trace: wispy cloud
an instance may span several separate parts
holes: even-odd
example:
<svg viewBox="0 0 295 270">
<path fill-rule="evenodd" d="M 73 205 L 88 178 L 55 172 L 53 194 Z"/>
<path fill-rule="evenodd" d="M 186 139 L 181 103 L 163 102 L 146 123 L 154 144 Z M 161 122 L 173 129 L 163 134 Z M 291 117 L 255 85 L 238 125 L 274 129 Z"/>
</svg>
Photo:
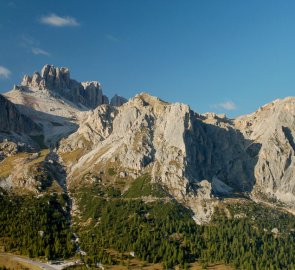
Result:
<svg viewBox="0 0 295 270">
<path fill-rule="evenodd" d="M 21 38 L 21 44 L 23 47 L 27 47 L 30 46 L 30 47 L 34 46 L 39 45 L 39 41 L 38 41 L 32 37 L 27 35 L 22 35 Z"/>
<path fill-rule="evenodd" d="M 106 35 L 106 39 L 107 39 L 112 42 L 116 42 L 115 43 L 119 42 L 119 39 L 116 37 L 110 34 L 108 34 Z"/>
<path fill-rule="evenodd" d="M 217 109 L 231 110 L 235 110 L 237 107 L 235 103 L 229 100 L 230 101 L 226 101 L 222 103 L 212 105 L 211 107 Z"/>
<path fill-rule="evenodd" d="M 40 42 L 37 40 L 29 36 L 25 35 L 24 34 L 21 38 L 21 46 L 24 47 L 29 50 L 29 52 L 33 53 L 35 55 L 39 55 L 50 56 L 51 54 L 47 51 L 44 49 L 40 48 Z"/>
<path fill-rule="evenodd" d="M 0 78 L 4 78 L 5 79 L 9 78 L 10 74 L 11 76 L 11 71 L 5 67 L 4 66 L 0 66 Z"/>
<path fill-rule="evenodd" d="M 42 16 L 40 20 L 41 23 L 57 27 L 75 26 L 78 26 L 79 24 L 75 18 L 68 16 L 62 17 L 55 14 L 50 14 L 46 16 Z"/>
<path fill-rule="evenodd" d="M 32 47 L 34 48 L 31 48 L 33 54 L 37 55 L 41 55 L 50 56 L 50 53 L 42 49 L 37 47 Z"/>
</svg>

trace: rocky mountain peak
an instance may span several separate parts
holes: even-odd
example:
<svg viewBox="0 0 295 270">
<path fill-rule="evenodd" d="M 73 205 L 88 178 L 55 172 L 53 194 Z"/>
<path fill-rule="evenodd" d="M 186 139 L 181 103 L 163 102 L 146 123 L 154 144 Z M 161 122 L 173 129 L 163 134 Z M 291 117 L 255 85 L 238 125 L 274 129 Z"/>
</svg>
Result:
<svg viewBox="0 0 295 270">
<path fill-rule="evenodd" d="M 124 97 L 118 96 L 116 93 L 112 98 L 110 102 L 110 105 L 113 106 L 120 106 L 127 102 L 127 98 L 126 100 Z"/>
<path fill-rule="evenodd" d="M 93 109 L 102 104 L 109 104 L 109 99 L 103 94 L 101 85 L 98 81 L 84 82 L 79 82 L 75 80 L 71 79 L 69 69 L 65 67 L 56 67 L 52 65 L 47 64 L 42 68 L 41 73 L 35 71 L 32 76 L 26 75 L 24 76 L 20 86 L 30 88 L 34 91 L 43 90 L 48 90 L 70 101 L 77 105 L 81 104 L 83 106 L 88 108 Z M 115 106 L 119 106 L 127 101 L 124 97 L 115 96 L 111 105 Z"/>
<path fill-rule="evenodd" d="M 149 107 L 151 111 L 152 111 L 157 114 L 161 114 L 165 109 L 166 106 L 170 105 L 170 103 L 164 101 L 157 97 L 153 96 L 148 93 L 144 92 L 142 92 L 134 96 L 128 103 L 132 104 L 135 106 L 140 108 Z M 177 102 L 175 105 L 178 104 Z M 185 105 L 185 106 L 189 107 L 186 105 Z"/>
<path fill-rule="evenodd" d="M 46 65 L 42 68 L 41 72 L 41 76 L 43 80 L 44 78 L 45 85 L 43 85 L 49 89 L 53 89 L 55 88 L 59 89 L 63 89 L 67 88 L 70 89 L 70 81 L 71 81 L 70 77 L 70 73 L 68 68 L 64 67 L 58 68 L 60 67 L 55 67 L 52 65 Z"/>
<path fill-rule="evenodd" d="M 163 102 L 167 104 L 168 104 L 168 103 L 161 100 L 158 97 L 154 96 L 153 96 L 146 92 L 142 92 L 140 93 L 135 95 L 133 99 L 136 100 L 141 100 L 145 102 L 145 103 L 152 104 L 159 102 Z"/>
<path fill-rule="evenodd" d="M 86 89 L 88 89 L 92 88 L 97 89 L 101 88 L 101 84 L 97 81 L 89 81 L 91 82 L 86 81 L 88 82 L 83 82 L 81 83 L 86 91 Z"/>
</svg>

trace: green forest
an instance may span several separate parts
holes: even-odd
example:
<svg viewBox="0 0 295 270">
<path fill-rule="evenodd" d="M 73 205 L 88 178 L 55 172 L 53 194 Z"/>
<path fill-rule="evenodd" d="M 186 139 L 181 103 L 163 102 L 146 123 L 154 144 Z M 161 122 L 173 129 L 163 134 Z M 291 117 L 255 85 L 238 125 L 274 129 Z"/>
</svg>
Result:
<svg viewBox="0 0 295 270">
<path fill-rule="evenodd" d="M 94 265 L 98 262 L 110 264 L 115 262 L 107 251 L 114 249 L 120 254 L 133 251 L 138 258 L 151 263 L 161 262 L 167 269 L 178 265 L 187 270 L 190 262 L 200 261 L 205 269 L 209 263 L 220 262 L 233 265 L 238 269 L 295 269 L 295 217 L 251 202 L 246 204 L 234 205 L 228 207 L 233 216 L 240 213 L 246 213 L 244 218 L 227 219 L 221 209 L 216 211 L 211 223 L 207 226 L 199 226 L 192 220 L 192 213 L 167 195 L 159 186 L 150 184 L 147 177 L 141 177 L 136 180 L 126 193 L 119 196 L 120 192 L 112 192 L 116 197 L 110 197 L 110 193 L 104 191 L 100 185 L 76 191 L 75 195 L 79 200 L 82 211 L 81 219 L 85 221 L 92 221 L 88 226 L 77 228 L 81 238 L 81 248 L 89 254 L 83 260 L 90 265 Z M 142 195 L 158 197 L 154 202 L 146 203 L 141 200 Z M 270 230 L 275 227 L 280 232 L 275 236 Z"/>
<path fill-rule="evenodd" d="M 20 196 L 0 195 L 0 245 L 6 251 L 15 251 L 30 257 L 38 257 L 42 256 L 49 259 L 63 257 L 68 257 L 74 254 L 75 246 L 72 241 L 72 234 L 69 228 L 69 221 L 66 206 L 66 195 L 61 195 L 53 194 L 51 195 L 45 195 L 38 197 L 28 195 L 24 196 Z"/>
<path fill-rule="evenodd" d="M 144 176 L 137 179 L 124 194 L 117 188 L 99 183 L 71 190 L 71 194 L 79 206 L 80 214 L 75 217 L 72 228 L 70 224 L 69 201 L 66 195 L 50 194 L 39 196 L 20 196 L 0 195 L 0 245 L 7 251 L 17 252 L 32 257 L 44 257 L 48 259 L 61 258 L 68 258 L 74 255 L 77 248 L 74 243 L 73 232 L 79 235 L 81 250 L 87 252 L 86 256 L 80 256 L 88 267 L 95 267 L 99 263 L 111 265 L 121 263 L 120 259 L 132 252 L 137 258 L 150 263 L 162 263 L 165 269 L 169 269 L 178 265 L 183 269 L 189 269 L 189 264 L 196 261 L 200 262 L 205 270 L 210 263 L 222 263 L 231 265 L 238 269 L 295 269 L 295 219 L 292 215 L 249 201 L 228 205 L 227 209 L 231 213 L 231 218 L 226 217 L 223 208 L 217 208 L 210 224 L 201 226 L 194 222 L 192 212 L 177 202 L 170 196 L 158 184 L 151 184 L 148 176 Z M 150 196 L 154 199 L 145 203 L 144 196 Z M 273 227 L 277 229 L 276 233 L 272 232 Z"/>
</svg>

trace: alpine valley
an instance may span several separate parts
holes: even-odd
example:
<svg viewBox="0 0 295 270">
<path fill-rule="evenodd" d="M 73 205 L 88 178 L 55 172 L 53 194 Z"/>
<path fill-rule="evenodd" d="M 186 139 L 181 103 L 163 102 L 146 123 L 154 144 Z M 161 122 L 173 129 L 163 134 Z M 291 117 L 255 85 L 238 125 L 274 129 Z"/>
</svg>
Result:
<svg viewBox="0 0 295 270">
<path fill-rule="evenodd" d="M 189 106 L 179 103 L 169 103 L 143 92 L 128 100 L 116 95 L 109 100 L 103 93 L 100 82 L 79 82 L 71 78 L 69 69 L 45 65 L 40 72 L 24 76 L 23 80 L 10 91 L 0 95 L 0 250 L 39 259 L 56 260 L 78 257 L 82 264 L 70 267 L 77 270 L 90 268 L 119 269 L 263 269 L 295 269 L 295 98 L 291 97 L 271 102 L 251 114 L 232 119 L 213 113 L 200 114 L 191 110 Z"/>
</svg>

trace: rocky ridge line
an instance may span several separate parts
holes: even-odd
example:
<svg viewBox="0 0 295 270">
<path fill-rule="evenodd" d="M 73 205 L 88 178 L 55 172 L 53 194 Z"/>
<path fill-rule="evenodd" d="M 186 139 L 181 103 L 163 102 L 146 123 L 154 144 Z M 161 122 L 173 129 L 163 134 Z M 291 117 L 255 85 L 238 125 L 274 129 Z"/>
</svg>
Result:
<svg viewBox="0 0 295 270">
<path fill-rule="evenodd" d="M 109 104 L 109 98 L 103 94 L 101 85 L 98 81 L 84 82 L 81 83 L 77 81 L 70 78 L 70 72 L 68 68 L 64 67 L 59 68 L 52 65 L 47 64 L 42 68 L 41 73 L 35 71 L 32 76 L 26 75 L 24 76 L 20 86 L 15 86 L 15 90 L 19 89 L 20 91 L 24 87 L 32 88 L 38 90 L 44 90 L 46 89 L 58 94 L 63 97 L 75 104 L 81 104 L 86 107 L 92 109 L 96 108 L 99 105 L 105 104 Z M 116 95 L 111 99 L 111 106 L 119 106 L 128 101 L 124 98 Z"/>
</svg>

